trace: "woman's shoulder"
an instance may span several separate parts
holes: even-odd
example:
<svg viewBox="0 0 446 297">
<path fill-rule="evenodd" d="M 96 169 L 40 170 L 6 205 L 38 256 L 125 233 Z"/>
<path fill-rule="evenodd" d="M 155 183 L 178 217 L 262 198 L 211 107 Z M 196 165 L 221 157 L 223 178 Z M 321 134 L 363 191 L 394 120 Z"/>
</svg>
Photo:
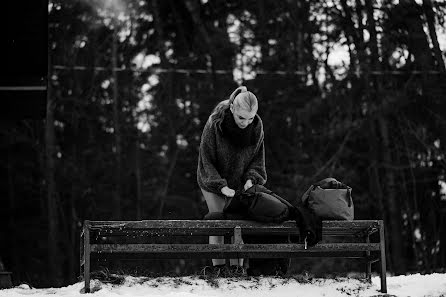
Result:
<svg viewBox="0 0 446 297">
<path fill-rule="evenodd" d="M 215 129 L 217 125 L 217 116 L 215 114 L 211 114 L 208 118 L 206 122 L 205 127 L 209 129 Z"/>
<path fill-rule="evenodd" d="M 211 114 L 208 118 L 204 126 L 203 130 L 203 134 L 207 135 L 211 134 L 215 134 L 217 130 L 217 123 L 215 115 Z"/>
</svg>

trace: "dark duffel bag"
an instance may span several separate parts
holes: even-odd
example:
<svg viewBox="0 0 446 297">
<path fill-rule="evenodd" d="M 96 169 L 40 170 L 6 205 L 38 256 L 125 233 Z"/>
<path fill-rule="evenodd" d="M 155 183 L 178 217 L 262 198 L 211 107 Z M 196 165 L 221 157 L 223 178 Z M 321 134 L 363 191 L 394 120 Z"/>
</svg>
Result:
<svg viewBox="0 0 446 297">
<path fill-rule="evenodd" d="M 301 199 L 303 204 L 314 211 L 314 213 L 322 219 L 329 220 L 346 220 L 350 221 L 354 220 L 354 207 L 352 197 L 352 188 L 340 182 L 333 178 L 326 178 L 310 186 L 306 192 L 303 195 Z"/>
</svg>

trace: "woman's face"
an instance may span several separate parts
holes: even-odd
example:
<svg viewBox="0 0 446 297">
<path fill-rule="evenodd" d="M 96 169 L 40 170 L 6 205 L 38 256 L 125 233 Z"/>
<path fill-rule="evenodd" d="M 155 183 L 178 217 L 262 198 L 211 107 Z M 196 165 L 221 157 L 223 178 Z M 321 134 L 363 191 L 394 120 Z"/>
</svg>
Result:
<svg viewBox="0 0 446 297">
<path fill-rule="evenodd" d="M 257 112 L 257 110 L 256 109 L 251 111 L 241 108 L 235 108 L 232 104 L 231 106 L 231 111 L 233 115 L 235 122 L 239 128 L 243 129 L 247 127 L 248 125 L 252 123 Z"/>
</svg>

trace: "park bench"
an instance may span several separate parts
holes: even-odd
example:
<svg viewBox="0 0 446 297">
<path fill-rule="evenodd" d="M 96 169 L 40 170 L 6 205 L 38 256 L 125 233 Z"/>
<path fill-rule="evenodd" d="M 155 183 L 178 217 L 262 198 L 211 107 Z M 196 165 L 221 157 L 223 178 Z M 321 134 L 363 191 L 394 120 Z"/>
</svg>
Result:
<svg viewBox="0 0 446 297">
<path fill-rule="evenodd" d="M 322 240 L 317 244 L 310 247 L 303 243 L 287 243 L 243 244 L 241 235 L 286 235 L 298 238 L 299 230 L 294 221 L 288 221 L 281 224 L 265 223 L 241 220 L 154 220 L 132 221 L 91 221 L 85 220 L 81 236 L 80 271 L 85 283 L 85 292 L 90 292 L 90 279 L 91 257 L 120 256 L 137 255 L 144 258 L 161 259 L 220 258 L 287 258 L 310 257 L 338 257 L 359 259 L 363 261 L 367 280 L 371 282 L 371 263 L 380 262 L 379 269 L 381 284 L 381 292 L 386 293 L 386 267 L 384 225 L 382 220 L 328 221 L 322 221 Z M 176 236 L 204 236 L 217 235 L 224 236 L 226 244 L 209 244 L 206 239 L 201 243 L 153 243 L 149 238 L 172 238 L 174 241 Z"/>
</svg>

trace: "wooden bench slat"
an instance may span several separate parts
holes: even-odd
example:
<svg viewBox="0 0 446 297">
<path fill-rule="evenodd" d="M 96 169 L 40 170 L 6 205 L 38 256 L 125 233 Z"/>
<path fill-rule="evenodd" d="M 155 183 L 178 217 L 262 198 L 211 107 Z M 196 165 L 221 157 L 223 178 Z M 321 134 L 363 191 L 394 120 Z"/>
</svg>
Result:
<svg viewBox="0 0 446 297">
<path fill-rule="evenodd" d="M 234 229 L 158 229 L 116 230 L 110 229 L 108 230 L 102 230 L 92 231 L 92 236 L 128 236 L 137 238 L 147 236 L 191 236 L 189 235 L 198 236 L 203 236 L 216 235 L 220 236 L 225 235 L 231 235 Z M 248 229 L 242 228 L 243 234 L 248 235 L 264 234 L 273 235 L 288 235 L 288 234 L 296 236 L 300 234 L 299 230 L 286 228 L 269 230 L 252 228 Z M 362 230 L 326 230 L 322 229 L 322 236 L 351 236 L 360 234 Z"/>
<path fill-rule="evenodd" d="M 101 230 L 96 233 L 93 231 L 93 236 L 119 236 L 140 237 L 157 236 L 161 237 L 176 236 L 206 236 L 215 235 L 219 236 L 226 235 L 232 235 L 234 230 L 233 228 L 219 229 L 206 228 L 198 229 L 194 229 L 148 229 L 140 230 L 142 229 L 124 230 L 115 230 L 111 229 L 107 230 Z M 271 230 L 266 231 L 266 229 L 246 229 L 242 228 L 244 236 L 245 235 L 262 234 L 266 233 L 270 235 L 288 235 L 286 234 L 298 235 L 300 234 L 298 229 L 278 228 Z"/>
<path fill-rule="evenodd" d="M 265 252 L 265 250 L 270 254 L 281 252 L 299 252 L 304 251 L 309 253 L 314 252 L 328 251 L 332 252 L 351 251 L 379 251 L 380 247 L 380 243 L 321 243 L 307 249 L 305 249 L 303 244 L 222 244 L 91 244 L 91 253 L 111 253 L 116 252 L 125 253 L 144 253 L 148 252 L 155 253 L 176 253 L 180 252 L 189 253 L 218 252 L 224 253 L 232 251 L 253 253 L 258 252 Z"/>
<path fill-rule="evenodd" d="M 174 235 L 227 235 L 232 233 L 235 226 L 240 226 L 244 234 L 261 234 L 265 232 L 272 235 L 288 234 L 299 235 L 299 230 L 294 221 L 289 221 L 279 224 L 271 223 L 267 224 L 253 221 L 236 221 L 214 220 L 205 221 L 197 220 L 146 220 L 142 221 L 91 221 L 89 227 L 93 234 L 99 232 L 99 236 L 104 235 L 125 236 L 134 234 L 151 236 Z M 322 234 L 329 236 L 337 236 L 360 235 L 362 231 L 371 234 L 378 231 L 378 221 L 374 220 L 360 220 L 356 221 L 323 221 Z"/>
<path fill-rule="evenodd" d="M 221 254 L 219 255 L 214 253 L 210 254 L 186 253 L 171 253 L 167 254 L 161 253 L 121 253 L 117 252 L 104 254 L 96 253 L 91 254 L 92 259 L 101 259 L 106 255 L 107 259 L 134 260 L 146 260 L 150 259 L 154 260 L 169 259 L 189 259 L 214 258 L 219 258 L 223 259 L 228 258 L 292 258 L 320 258 L 337 258 L 360 259 L 366 261 L 369 259 L 374 262 L 377 261 L 379 256 L 371 257 L 365 257 L 365 252 L 331 252 L 327 251 L 306 253 L 305 251 L 295 252 L 282 252 L 273 254 L 266 252 L 247 253 L 247 252 L 242 253 L 238 252 Z"/>
<path fill-rule="evenodd" d="M 237 221 L 215 220 L 204 221 L 198 220 L 146 220 L 142 221 L 91 221 L 90 230 L 99 229 L 103 230 L 107 229 L 130 230 L 149 229 L 147 230 L 166 229 L 210 229 L 208 228 L 217 229 L 232 229 L 236 226 L 239 226 L 243 228 L 260 228 L 277 229 L 288 228 L 292 229 L 296 228 L 296 224 L 293 222 L 285 222 L 281 224 L 274 224 L 272 223 L 268 224 L 251 221 Z"/>
<path fill-rule="evenodd" d="M 289 221 L 280 224 L 270 223 L 262 223 L 254 221 L 238 220 L 229 221 L 227 220 L 164 220 L 144 220 L 140 221 L 90 221 L 90 229 L 101 228 L 134 229 L 146 229 L 169 228 L 183 228 L 187 229 L 190 228 L 194 229 L 207 228 L 232 228 L 236 226 L 239 226 L 243 228 L 282 228 L 286 227 L 291 228 L 296 228 L 295 222 Z M 324 229 L 363 229 L 378 224 L 378 220 L 356 220 L 354 221 L 323 221 L 322 224 Z"/>
</svg>

